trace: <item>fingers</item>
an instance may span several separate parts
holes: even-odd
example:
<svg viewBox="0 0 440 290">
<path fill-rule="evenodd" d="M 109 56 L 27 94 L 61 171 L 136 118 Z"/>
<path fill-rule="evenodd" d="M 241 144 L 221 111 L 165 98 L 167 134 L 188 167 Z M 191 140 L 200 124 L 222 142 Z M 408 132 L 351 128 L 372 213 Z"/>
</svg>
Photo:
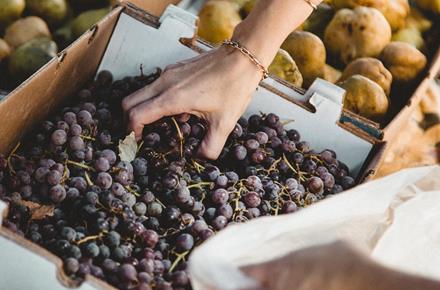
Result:
<svg viewBox="0 0 440 290">
<path fill-rule="evenodd" d="M 216 124 L 210 124 L 210 127 L 201 144 L 198 150 L 198 155 L 209 159 L 213 160 L 217 159 L 221 152 L 230 133 L 234 127 L 234 123 L 229 120 L 224 121 L 226 122 L 220 122 Z"/>
<path fill-rule="evenodd" d="M 122 102 L 122 107 L 124 112 L 126 113 L 130 111 L 131 109 L 147 100 L 148 100 L 156 96 L 160 93 L 161 89 L 161 85 L 162 83 L 160 81 L 156 80 L 156 81 L 149 85 L 139 90 L 124 98 Z"/>
<path fill-rule="evenodd" d="M 128 114 L 129 121 L 128 123 L 128 127 L 130 131 L 134 131 L 136 138 L 136 140 L 140 140 L 142 137 L 142 133 L 144 126 L 160 119 L 163 117 L 168 116 L 176 115 L 185 112 L 184 107 L 179 105 L 177 98 L 173 97 L 168 93 L 165 93 L 156 97 L 143 102 L 144 103 L 139 104 L 131 109 Z"/>
</svg>

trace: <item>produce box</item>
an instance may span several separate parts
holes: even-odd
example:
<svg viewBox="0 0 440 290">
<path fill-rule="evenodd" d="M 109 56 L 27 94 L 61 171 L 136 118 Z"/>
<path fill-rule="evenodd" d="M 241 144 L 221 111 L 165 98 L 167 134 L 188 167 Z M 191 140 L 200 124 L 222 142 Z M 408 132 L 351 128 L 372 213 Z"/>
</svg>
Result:
<svg viewBox="0 0 440 290">
<path fill-rule="evenodd" d="M 31 132 L 37 124 L 72 97 L 75 92 L 86 84 L 98 71 L 107 70 L 114 72 L 115 79 L 129 75 L 138 75 L 140 68 L 146 73 L 175 62 L 196 55 L 198 50 L 208 50 L 210 46 L 193 39 L 196 26 L 196 17 L 176 7 L 169 7 L 160 19 L 129 4 L 117 7 L 92 29 L 63 51 L 59 58 L 52 60 L 36 74 L 7 96 L 0 106 L 0 115 L 2 119 L 0 130 L 1 137 L 0 152 L 7 156 L 25 134 Z M 245 115 L 262 112 L 273 112 L 279 115 L 282 120 L 288 120 L 286 127 L 298 129 L 304 138 L 317 150 L 328 148 L 335 150 L 339 157 L 361 181 L 368 179 L 377 167 L 386 144 L 374 137 L 378 132 L 369 122 L 355 115 L 343 115 L 346 121 L 341 123 L 343 92 L 340 88 L 319 79 L 305 93 L 274 79 L 267 79 L 257 90 L 252 102 Z M 0 250 L 0 260 L 10 262 L 0 264 L 2 285 L 7 285 L 8 289 L 63 289 L 77 284 L 64 275 L 61 266 L 61 260 L 40 247 L 2 227 L 0 227 L 0 248 L 8 250 Z M 108 285 L 88 275 L 79 289 L 113 289 Z M 4 204 L 0 202 L 2 216 L 6 215 L 7 210 Z M 181 39 L 193 40 L 189 44 Z M 22 278 L 26 271 L 26 279 Z"/>
<path fill-rule="evenodd" d="M 418 12 L 422 11 L 424 16 L 431 21 L 432 27 L 423 33 L 423 40 L 421 40 L 421 34 L 417 33 L 417 41 L 423 41 L 426 47 L 420 48 L 426 56 L 428 61 L 422 72 L 413 80 L 394 84 L 394 79 L 389 99 L 390 101 L 388 111 L 383 117 L 377 119 L 371 118 L 376 122 L 380 123 L 380 127 L 384 129 L 384 139 L 393 142 L 397 134 L 406 124 L 411 113 L 417 106 L 427 89 L 431 80 L 437 77 L 440 71 L 440 18 L 438 12 L 429 11 L 429 9 L 419 9 Z M 216 31 L 227 36 L 228 26 L 233 27 L 232 23 L 236 24 L 236 17 L 231 16 L 226 12 L 223 14 L 211 6 L 210 13 L 207 9 L 204 14 L 205 16 L 206 29 L 202 32 L 198 32 L 214 39 L 216 37 L 208 35 Z M 311 31 L 323 39 L 323 23 L 328 24 L 334 15 L 330 8 L 327 4 L 322 4 L 325 9 L 320 9 L 315 13 L 316 17 L 299 29 L 303 29 L 307 31 Z M 178 5 L 183 8 L 197 15 L 208 1 L 204 0 L 181 0 Z M 406 26 L 393 31 L 393 39 L 401 37 L 405 41 L 414 41 L 415 37 L 408 36 L 407 32 L 413 30 L 406 23 Z M 327 53 L 327 63 L 337 67 L 342 71 L 346 65 L 341 64 L 337 56 L 331 55 L 325 41 Z M 238 1 L 232 0 L 233 4 L 229 5 L 218 4 L 224 10 L 229 8 L 236 3 L 246 3 L 246 1 Z M 224 21 L 224 30 L 220 29 L 216 30 L 216 24 L 209 25 L 209 19 L 218 25 Z M 248 6 L 244 5 L 240 11 L 241 16 L 247 13 Z M 212 20 L 217 16 L 226 18 Z M 410 1 L 412 6 L 418 1 Z M 369 5 L 374 6 L 374 0 Z M 288 50 L 285 45 L 281 47 Z M 351 3 L 357 3 L 357 1 L 351 1 Z M 407 23 L 408 20 L 411 15 L 406 18 Z M 416 45 L 424 46 L 421 43 Z M 255 2 L 251 0 L 247 3 Z M 344 1 L 339 1 L 339 3 L 344 3 Z M 324 1 L 330 3 L 333 1 Z M 419 1 L 427 3 L 427 1 Z M 295 59 L 294 55 L 291 56 Z"/>
</svg>

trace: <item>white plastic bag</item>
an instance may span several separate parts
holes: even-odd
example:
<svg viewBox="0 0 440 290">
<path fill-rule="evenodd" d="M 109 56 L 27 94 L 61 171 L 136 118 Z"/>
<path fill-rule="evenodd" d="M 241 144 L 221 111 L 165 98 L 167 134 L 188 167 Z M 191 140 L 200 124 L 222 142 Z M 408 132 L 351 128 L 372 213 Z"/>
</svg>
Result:
<svg viewBox="0 0 440 290">
<path fill-rule="evenodd" d="M 256 288 L 257 282 L 246 276 L 239 270 L 241 266 L 269 261 L 305 247 L 330 243 L 339 239 L 347 240 L 366 250 L 374 260 L 398 270 L 434 278 L 440 280 L 440 195 L 440 167 L 435 166 L 405 170 L 381 179 L 370 182 L 293 214 L 280 216 L 259 218 L 244 224 L 230 226 L 196 249 L 191 255 L 189 263 L 194 290 L 221 289 L 237 289 Z"/>
</svg>

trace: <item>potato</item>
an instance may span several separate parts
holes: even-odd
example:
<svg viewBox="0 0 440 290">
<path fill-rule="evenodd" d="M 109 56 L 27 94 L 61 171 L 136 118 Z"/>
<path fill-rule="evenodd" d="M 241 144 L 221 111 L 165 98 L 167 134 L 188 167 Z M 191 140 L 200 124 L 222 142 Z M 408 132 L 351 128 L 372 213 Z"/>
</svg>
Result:
<svg viewBox="0 0 440 290">
<path fill-rule="evenodd" d="M 212 43 L 216 44 L 220 43 L 224 40 L 232 37 L 235 26 L 241 22 L 237 4 L 229 1 L 208 1 L 203 7 L 199 14 L 199 24 L 198 35 L 202 38 Z"/>
<path fill-rule="evenodd" d="M 20 19 L 11 24 L 6 30 L 4 38 L 8 43 L 12 47 L 16 48 L 19 46 L 32 39 L 40 37 L 45 37 L 50 38 L 51 34 L 49 29 L 45 21 L 38 17 L 34 16 L 30 16 L 25 18 Z"/>
<path fill-rule="evenodd" d="M 333 7 L 337 9 L 346 8 L 355 8 L 363 6 L 366 7 L 370 7 L 375 8 L 381 11 L 384 11 L 388 5 L 388 0 L 333 0 L 332 3 Z"/>
<path fill-rule="evenodd" d="M 409 28 L 415 28 L 421 32 L 425 32 L 432 28 L 432 21 L 426 17 L 417 9 L 413 7 L 411 7 L 409 16 L 406 21 L 406 27 Z"/>
<path fill-rule="evenodd" d="M 373 58 L 367 57 L 357 59 L 350 63 L 344 70 L 339 81 L 341 82 L 346 80 L 354 75 L 361 75 L 373 81 L 379 85 L 384 91 L 389 96 L 392 80 L 392 76 L 390 72 L 386 69 L 380 60 Z"/>
<path fill-rule="evenodd" d="M 324 34 L 325 29 L 333 17 L 335 13 L 331 6 L 324 3 L 319 5 L 317 10 L 313 12 L 309 18 L 304 22 L 303 26 L 303 30 L 308 31 L 322 38 Z"/>
<path fill-rule="evenodd" d="M 440 14 L 440 0 L 415 0 L 416 4 L 423 9 L 426 10 L 430 11 L 434 13 Z"/>
<path fill-rule="evenodd" d="M 384 16 L 376 8 L 358 7 L 353 10 L 347 9 L 341 9 L 336 14 L 325 30 L 324 38 L 324 42 L 327 48 L 331 53 L 340 57 L 342 61 L 346 64 L 357 58 L 364 57 L 375 57 L 379 55 L 383 49 L 391 41 L 391 28 Z"/>
<path fill-rule="evenodd" d="M 0 62 L 5 59 L 8 58 L 11 53 L 11 49 L 6 41 L 0 38 Z"/>
<path fill-rule="evenodd" d="M 326 60 L 326 52 L 325 47 L 320 38 L 310 32 L 302 31 L 293 31 L 287 38 L 282 45 L 281 48 L 287 51 L 295 61 L 304 79 L 304 87 L 310 86 L 317 77 L 323 77 Z"/>
<path fill-rule="evenodd" d="M 393 31 L 396 31 L 405 27 L 405 25 L 406 19 L 409 14 L 410 10 L 410 6 L 409 5 L 408 0 L 389 0 L 389 3 L 387 7 L 382 12 L 389 23 Z"/>
<path fill-rule="evenodd" d="M 422 34 L 418 29 L 414 28 L 405 28 L 400 30 L 393 34 L 392 39 L 392 41 L 399 41 L 411 44 L 412 45 L 418 49 L 423 49 L 425 43 Z"/>
<path fill-rule="evenodd" d="M 295 62 L 292 58 L 287 52 L 280 48 L 277 54 L 268 69 L 269 73 L 274 75 L 291 83 L 298 87 L 301 87 L 303 82 L 303 78 Z"/>
<path fill-rule="evenodd" d="M 379 121 L 387 112 L 389 105 L 389 101 L 382 88 L 377 84 L 364 76 L 358 75 L 353 75 L 346 80 L 337 84 L 346 90 L 346 93 L 344 103 L 344 108 L 376 121 Z"/>
<path fill-rule="evenodd" d="M 392 42 L 386 46 L 383 51 L 380 58 L 384 64 L 386 68 L 390 71 L 392 75 L 394 80 L 402 82 L 408 82 L 414 80 L 425 67 L 427 62 L 426 56 L 413 46 L 407 43 L 401 42 Z"/>
<path fill-rule="evenodd" d="M 335 83 L 340 79 L 342 72 L 333 67 L 327 64 L 324 67 L 324 74 L 323 78 L 328 81 L 332 83 Z"/>
</svg>

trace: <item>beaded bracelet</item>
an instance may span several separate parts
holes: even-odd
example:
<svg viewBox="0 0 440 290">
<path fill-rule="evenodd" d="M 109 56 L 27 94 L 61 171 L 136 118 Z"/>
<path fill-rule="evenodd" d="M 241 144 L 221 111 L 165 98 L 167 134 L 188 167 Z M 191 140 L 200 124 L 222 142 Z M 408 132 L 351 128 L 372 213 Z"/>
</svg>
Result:
<svg viewBox="0 0 440 290">
<path fill-rule="evenodd" d="M 239 42 L 231 40 L 226 40 L 221 44 L 224 45 L 229 46 L 239 51 L 244 55 L 250 59 L 261 71 L 263 75 L 262 79 L 266 79 L 269 75 L 267 70 L 261 62 L 259 61 L 257 57 L 246 48 L 239 43 Z"/>
</svg>

